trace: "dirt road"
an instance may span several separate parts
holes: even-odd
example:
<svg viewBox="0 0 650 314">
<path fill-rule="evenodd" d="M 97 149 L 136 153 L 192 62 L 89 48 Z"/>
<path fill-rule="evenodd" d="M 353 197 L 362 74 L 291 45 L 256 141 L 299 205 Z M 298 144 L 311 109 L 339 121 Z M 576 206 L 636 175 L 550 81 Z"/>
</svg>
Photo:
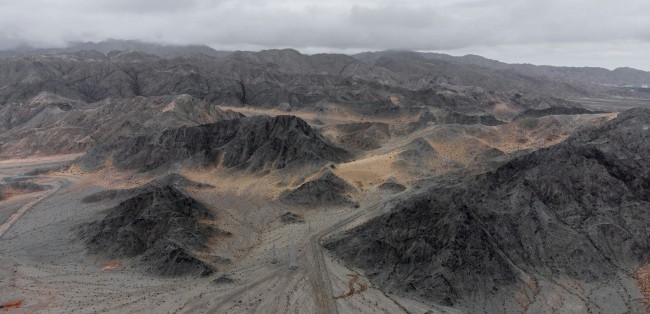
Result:
<svg viewBox="0 0 650 314">
<path fill-rule="evenodd" d="M 366 207 L 358 209 L 348 216 L 337 223 L 322 231 L 310 237 L 311 260 L 309 274 L 310 282 L 315 295 L 316 307 L 316 312 L 325 314 L 338 313 L 338 309 L 332 292 L 332 288 L 329 274 L 325 266 L 325 262 L 323 248 L 321 242 L 324 237 L 346 226 L 358 218 L 365 214 L 369 214 L 380 205 L 380 201 Z"/>
</svg>

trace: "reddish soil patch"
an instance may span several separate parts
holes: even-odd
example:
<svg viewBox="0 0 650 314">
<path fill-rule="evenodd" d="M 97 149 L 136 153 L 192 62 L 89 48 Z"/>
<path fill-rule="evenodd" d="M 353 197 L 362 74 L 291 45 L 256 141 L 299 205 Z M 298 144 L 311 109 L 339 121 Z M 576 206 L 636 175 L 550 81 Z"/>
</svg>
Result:
<svg viewBox="0 0 650 314">
<path fill-rule="evenodd" d="M 363 284 L 358 283 L 359 287 L 359 291 L 358 292 L 359 294 L 367 290 L 368 288 L 368 286 Z"/>
<path fill-rule="evenodd" d="M 108 270 L 112 270 L 118 267 L 119 266 L 119 262 L 118 261 L 115 261 L 105 264 L 101 270 L 104 271 Z"/>
<path fill-rule="evenodd" d="M 352 275 L 347 275 L 351 277 L 351 278 L 348 282 L 348 291 L 345 295 L 335 296 L 334 299 L 340 299 L 353 296 L 355 294 L 359 294 L 367 290 L 368 289 L 367 285 L 362 284 L 358 283 L 359 279 L 360 279 L 360 275 L 356 274 Z M 354 286 L 356 283 L 359 287 L 359 290 L 357 291 Z"/>
<path fill-rule="evenodd" d="M 13 300 L 15 301 L 10 301 L 4 304 L 0 305 L 0 310 L 8 311 L 11 309 L 15 309 L 20 308 L 21 304 L 22 306 L 22 301 L 20 300 Z"/>
</svg>

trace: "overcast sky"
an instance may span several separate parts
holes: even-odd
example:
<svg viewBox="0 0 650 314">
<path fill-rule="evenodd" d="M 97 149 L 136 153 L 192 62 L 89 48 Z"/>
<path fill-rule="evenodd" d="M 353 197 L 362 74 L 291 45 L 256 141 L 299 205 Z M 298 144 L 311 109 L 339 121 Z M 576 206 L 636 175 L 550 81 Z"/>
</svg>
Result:
<svg viewBox="0 0 650 314">
<path fill-rule="evenodd" d="M 351 1 L 347 0 L 53 0 L 0 0 L 0 50 L 22 45 L 41 47 L 63 46 L 70 41 L 100 41 L 108 38 L 179 44 L 206 44 L 216 49 L 229 50 L 253 50 L 291 47 L 307 53 L 320 52 L 356 52 L 369 50 L 402 49 L 445 52 L 457 55 L 472 53 L 508 62 L 561 65 L 616 67 L 629 66 L 650 71 L 650 0 L 438 0 L 434 1 L 404 0 Z"/>
</svg>

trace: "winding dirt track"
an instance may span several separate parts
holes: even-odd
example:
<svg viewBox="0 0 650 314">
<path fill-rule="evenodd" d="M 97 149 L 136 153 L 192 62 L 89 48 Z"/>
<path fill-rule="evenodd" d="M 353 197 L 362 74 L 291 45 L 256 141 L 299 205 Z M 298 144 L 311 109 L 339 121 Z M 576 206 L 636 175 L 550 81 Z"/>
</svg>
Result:
<svg viewBox="0 0 650 314">
<path fill-rule="evenodd" d="M 366 207 L 356 210 L 353 214 L 324 230 L 310 237 L 311 259 L 310 267 L 313 267 L 309 272 L 309 276 L 316 303 L 316 313 L 329 314 L 334 313 L 338 313 L 338 309 L 332 291 L 331 283 L 329 275 L 325 266 L 325 261 L 323 255 L 323 248 L 321 244 L 322 239 L 326 236 L 349 224 L 361 216 L 369 212 L 381 203 L 378 202 Z"/>
</svg>

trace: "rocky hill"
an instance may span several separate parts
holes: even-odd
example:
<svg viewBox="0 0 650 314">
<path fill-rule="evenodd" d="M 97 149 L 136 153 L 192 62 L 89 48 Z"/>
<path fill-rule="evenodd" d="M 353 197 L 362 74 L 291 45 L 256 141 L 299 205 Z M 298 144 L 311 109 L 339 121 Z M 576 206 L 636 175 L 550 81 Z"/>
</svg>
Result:
<svg viewBox="0 0 650 314">
<path fill-rule="evenodd" d="M 137 265 L 142 265 L 150 273 L 166 276 L 189 275 L 204 276 L 213 273 L 213 268 L 195 256 L 194 251 L 203 249 L 207 241 L 218 234 L 218 230 L 208 224 L 204 224 L 204 220 L 213 219 L 213 215 L 206 207 L 173 186 L 153 186 L 145 189 L 136 195 L 107 210 L 106 216 L 96 221 L 85 223 L 78 228 L 77 233 L 87 246 L 89 253 L 109 259 L 138 257 Z"/>
<path fill-rule="evenodd" d="M 350 152 L 331 143 L 314 130 L 303 120 L 294 116 L 255 116 L 221 121 L 210 124 L 172 129 L 156 133 L 123 139 L 97 146 L 77 162 L 85 168 L 93 169 L 101 166 L 107 161 L 120 169 L 135 169 L 143 171 L 151 170 L 181 162 L 186 165 L 196 167 L 217 166 L 259 172 L 289 167 L 312 166 L 327 162 L 342 162 L 353 157 Z"/>
<path fill-rule="evenodd" d="M 330 171 L 327 170 L 316 178 L 305 183 L 294 189 L 286 191 L 280 195 L 279 199 L 284 202 L 295 205 L 307 206 L 340 205 L 349 205 L 353 204 L 353 200 L 351 196 L 356 190 L 354 187 Z"/>
<path fill-rule="evenodd" d="M 406 199 L 392 211 L 329 241 L 326 246 L 335 254 L 355 266 L 364 269 L 374 282 L 384 290 L 472 312 L 498 312 L 506 308 L 513 312 L 571 311 L 572 305 L 583 311 L 626 312 L 643 312 L 633 276 L 636 267 L 650 262 L 650 163 L 647 157 L 650 152 L 650 110 L 633 109 L 600 127 L 580 131 L 564 143 L 517 158 L 493 171 L 455 185 L 435 187 L 419 195 Z M 563 304 L 549 305 L 550 300 L 557 297 L 558 288 L 565 297 Z M 599 296 L 608 293 L 613 296 L 605 299 Z"/>
</svg>

